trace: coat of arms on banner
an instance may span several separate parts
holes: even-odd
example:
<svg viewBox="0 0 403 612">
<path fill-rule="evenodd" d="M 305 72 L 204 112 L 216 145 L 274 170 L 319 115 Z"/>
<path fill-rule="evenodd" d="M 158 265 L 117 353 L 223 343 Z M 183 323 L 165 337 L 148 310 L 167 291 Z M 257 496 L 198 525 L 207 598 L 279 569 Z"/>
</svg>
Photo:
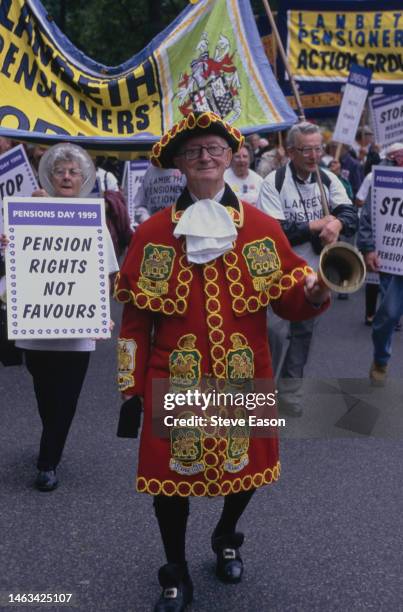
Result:
<svg viewBox="0 0 403 612">
<path fill-rule="evenodd" d="M 205 31 L 197 47 L 199 53 L 198 57 L 192 60 L 190 64 L 190 74 L 186 72 L 180 75 L 176 95 L 179 101 L 179 110 L 185 116 L 192 111 L 212 111 L 230 123 L 236 122 L 241 113 L 241 102 L 239 96 L 240 82 L 236 66 L 233 61 L 234 53 L 230 54 L 230 41 L 225 36 L 221 35 L 215 48 L 214 57 L 210 57 L 208 35 Z"/>
</svg>

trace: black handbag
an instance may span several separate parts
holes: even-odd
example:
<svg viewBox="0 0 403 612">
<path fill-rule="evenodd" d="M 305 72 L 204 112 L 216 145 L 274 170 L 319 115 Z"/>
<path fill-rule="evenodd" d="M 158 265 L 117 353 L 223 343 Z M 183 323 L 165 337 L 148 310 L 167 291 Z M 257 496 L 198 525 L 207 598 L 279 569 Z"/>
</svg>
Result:
<svg viewBox="0 0 403 612">
<path fill-rule="evenodd" d="M 140 396 L 134 396 L 123 402 L 121 407 L 118 425 L 117 436 L 125 438 L 137 438 L 141 421 L 142 403 Z"/>
</svg>

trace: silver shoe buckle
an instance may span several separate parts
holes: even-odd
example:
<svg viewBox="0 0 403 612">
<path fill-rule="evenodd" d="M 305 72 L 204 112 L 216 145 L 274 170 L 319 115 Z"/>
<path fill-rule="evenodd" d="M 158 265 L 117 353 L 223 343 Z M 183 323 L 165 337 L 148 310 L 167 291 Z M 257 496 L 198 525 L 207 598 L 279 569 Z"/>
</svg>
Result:
<svg viewBox="0 0 403 612">
<path fill-rule="evenodd" d="M 226 560 L 232 560 L 236 558 L 236 553 L 235 549 L 227 548 L 225 549 L 223 549 L 223 559 Z"/>
<path fill-rule="evenodd" d="M 165 599 L 173 599 L 177 598 L 178 593 L 178 589 L 175 587 L 169 587 L 164 590 L 164 595 L 163 595 Z"/>
</svg>

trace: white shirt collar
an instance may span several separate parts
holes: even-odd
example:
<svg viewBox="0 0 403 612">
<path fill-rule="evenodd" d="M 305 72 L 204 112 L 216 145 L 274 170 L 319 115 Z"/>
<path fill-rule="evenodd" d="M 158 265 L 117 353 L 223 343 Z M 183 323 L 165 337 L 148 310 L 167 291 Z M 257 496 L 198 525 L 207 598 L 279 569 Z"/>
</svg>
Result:
<svg viewBox="0 0 403 612">
<path fill-rule="evenodd" d="M 185 210 L 174 230 L 174 237 L 185 236 L 186 242 L 186 251 L 188 262 L 202 264 L 213 260 L 232 249 L 233 243 L 237 236 L 237 230 L 233 220 L 226 207 L 212 199 L 197 200 Z"/>
</svg>

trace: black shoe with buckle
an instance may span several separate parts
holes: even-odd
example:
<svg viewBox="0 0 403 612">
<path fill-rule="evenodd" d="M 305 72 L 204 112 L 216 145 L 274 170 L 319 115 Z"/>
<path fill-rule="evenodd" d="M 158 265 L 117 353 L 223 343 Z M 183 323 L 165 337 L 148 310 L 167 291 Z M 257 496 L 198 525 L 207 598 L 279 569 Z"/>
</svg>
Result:
<svg viewBox="0 0 403 612">
<path fill-rule="evenodd" d="M 58 480 L 56 476 L 56 470 L 48 470 L 46 471 L 39 471 L 37 477 L 35 481 L 35 485 L 38 490 L 45 492 L 53 491 L 58 485 Z"/>
<path fill-rule="evenodd" d="M 238 549 L 242 546 L 244 539 L 244 533 L 237 532 L 233 534 L 220 536 L 212 535 L 212 550 L 217 554 L 216 575 L 222 582 L 235 584 L 240 582 L 243 574 L 243 563 Z"/>
<path fill-rule="evenodd" d="M 160 568 L 158 575 L 159 581 L 163 589 L 162 593 L 155 606 L 154 612 L 184 612 L 186 608 L 191 602 L 193 598 L 193 585 L 186 564 L 178 564 L 168 563 Z"/>
</svg>

